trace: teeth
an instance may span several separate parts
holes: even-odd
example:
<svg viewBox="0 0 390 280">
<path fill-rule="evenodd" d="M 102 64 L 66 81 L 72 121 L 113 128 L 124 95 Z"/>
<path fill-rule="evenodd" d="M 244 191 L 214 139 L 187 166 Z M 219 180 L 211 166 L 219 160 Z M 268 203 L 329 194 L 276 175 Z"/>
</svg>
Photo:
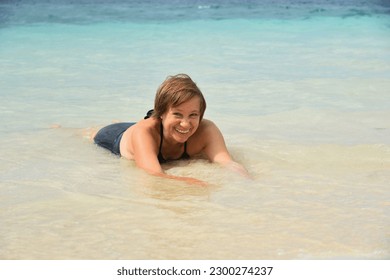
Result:
<svg viewBox="0 0 390 280">
<path fill-rule="evenodd" d="M 181 130 L 177 128 L 175 128 L 176 131 L 182 134 L 186 134 L 191 130 L 187 129 L 189 130 Z"/>
</svg>

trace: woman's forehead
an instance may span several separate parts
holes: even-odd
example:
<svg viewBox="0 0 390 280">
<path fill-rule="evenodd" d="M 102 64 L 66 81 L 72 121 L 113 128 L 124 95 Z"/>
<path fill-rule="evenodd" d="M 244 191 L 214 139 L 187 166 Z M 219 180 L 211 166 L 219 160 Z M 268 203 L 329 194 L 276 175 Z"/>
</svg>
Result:
<svg viewBox="0 0 390 280">
<path fill-rule="evenodd" d="M 170 106 L 170 109 L 185 110 L 200 110 L 200 98 L 196 96 L 188 100 L 179 104 L 180 105 L 174 105 Z"/>
</svg>

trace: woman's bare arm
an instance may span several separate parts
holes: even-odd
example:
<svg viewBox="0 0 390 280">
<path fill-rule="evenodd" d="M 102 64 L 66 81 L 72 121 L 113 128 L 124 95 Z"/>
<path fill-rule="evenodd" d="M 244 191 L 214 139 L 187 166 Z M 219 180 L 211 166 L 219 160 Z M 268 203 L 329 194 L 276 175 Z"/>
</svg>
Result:
<svg viewBox="0 0 390 280">
<path fill-rule="evenodd" d="M 228 151 L 222 134 L 216 125 L 210 121 L 206 121 L 208 122 L 207 126 L 204 131 L 205 135 L 206 143 L 204 151 L 209 160 L 213 162 L 218 163 L 246 177 L 249 177 L 249 174 L 245 168 L 240 164 L 234 161 L 231 157 Z"/>
</svg>

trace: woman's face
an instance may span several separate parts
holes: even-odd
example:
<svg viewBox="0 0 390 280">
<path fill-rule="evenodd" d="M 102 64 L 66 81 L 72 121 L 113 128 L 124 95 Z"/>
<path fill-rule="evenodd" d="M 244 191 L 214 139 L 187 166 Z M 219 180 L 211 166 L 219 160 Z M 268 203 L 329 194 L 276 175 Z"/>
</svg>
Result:
<svg viewBox="0 0 390 280">
<path fill-rule="evenodd" d="M 162 115 L 162 120 L 164 132 L 164 137 L 169 141 L 183 143 L 187 141 L 189 137 L 193 135 L 197 129 L 199 125 L 200 119 L 200 97 L 194 97 L 187 101 L 176 107 L 170 107 L 166 113 Z"/>
</svg>

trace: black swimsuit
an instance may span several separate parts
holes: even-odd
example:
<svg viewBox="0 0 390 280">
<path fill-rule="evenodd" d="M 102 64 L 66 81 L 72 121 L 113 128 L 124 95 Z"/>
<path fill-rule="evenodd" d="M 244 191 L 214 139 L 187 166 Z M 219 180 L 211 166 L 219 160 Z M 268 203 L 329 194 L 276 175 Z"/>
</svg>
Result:
<svg viewBox="0 0 390 280">
<path fill-rule="evenodd" d="M 117 155 L 120 155 L 120 142 L 124 132 L 130 127 L 136 123 L 127 123 L 122 122 L 124 123 L 115 123 L 102 128 L 99 131 L 94 138 L 94 142 L 98 145 L 109 150 L 113 153 Z"/>
<path fill-rule="evenodd" d="M 112 124 L 102 128 L 96 135 L 94 138 L 94 142 L 98 145 L 109 150 L 113 153 L 117 155 L 121 155 L 120 152 L 120 142 L 124 132 L 130 127 L 136 123 L 123 122 L 119 123 Z M 161 122 L 160 131 L 160 143 L 158 157 L 158 161 L 161 163 L 165 163 L 169 161 L 164 158 L 162 154 L 163 136 L 163 127 Z M 190 157 L 186 151 L 187 147 L 187 141 L 184 144 L 184 151 L 178 160 L 183 159 L 189 159 Z M 145 118 L 146 119 L 152 115 L 150 110 Z"/>
</svg>

